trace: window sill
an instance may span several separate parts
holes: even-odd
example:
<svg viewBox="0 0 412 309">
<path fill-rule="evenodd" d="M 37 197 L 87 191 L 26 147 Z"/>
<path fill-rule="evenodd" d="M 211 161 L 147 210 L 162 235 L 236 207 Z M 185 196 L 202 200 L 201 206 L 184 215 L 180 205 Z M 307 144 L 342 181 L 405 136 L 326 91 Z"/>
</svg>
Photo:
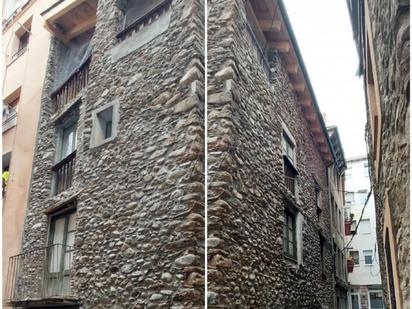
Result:
<svg viewBox="0 0 412 309">
<path fill-rule="evenodd" d="M 10 66 L 20 58 L 28 49 L 28 48 L 29 47 L 25 46 L 14 54 L 12 55 L 11 60 L 11 62 L 6 66 L 8 67 Z"/>
<path fill-rule="evenodd" d="M 102 141 L 102 142 L 96 144 L 90 145 L 90 150 L 94 150 L 97 151 L 104 147 L 105 145 L 113 142 L 113 143 L 117 140 L 117 136 L 112 136 L 114 137 L 111 137 Z"/>
</svg>

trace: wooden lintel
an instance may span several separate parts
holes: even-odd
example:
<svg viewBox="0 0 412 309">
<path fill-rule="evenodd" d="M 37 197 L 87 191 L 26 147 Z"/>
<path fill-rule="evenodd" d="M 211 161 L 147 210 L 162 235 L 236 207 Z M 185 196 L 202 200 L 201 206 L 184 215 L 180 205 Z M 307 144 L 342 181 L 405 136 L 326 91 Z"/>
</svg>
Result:
<svg viewBox="0 0 412 309">
<path fill-rule="evenodd" d="M 298 92 L 303 92 L 305 89 L 305 83 L 303 82 L 297 82 L 293 83 L 293 89 Z"/>
<path fill-rule="evenodd" d="M 270 20 L 267 19 L 263 20 L 259 20 L 259 25 L 262 31 L 267 32 L 280 32 L 281 28 L 281 21 L 279 20 Z"/>
<path fill-rule="evenodd" d="M 81 23 L 79 24 L 75 27 L 71 29 L 70 30 L 66 35 L 66 38 L 69 40 L 81 34 L 94 27 L 96 23 L 96 17 L 94 14 L 94 16 L 90 18 L 85 20 Z"/>
<path fill-rule="evenodd" d="M 298 72 L 299 67 L 297 63 L 289 63 L 291 64 L 287 64 L 286 69 L 288 74 L 297 74 Z"/>
<path fill-rule="evenodd" d="M 273 42 L 269 42 L 269 44 L 268 44 L 270 48 L 274 48 L 278 50 L 281 53 L 288 53 L 291 49 L 291 45 L 289 41 L 277 41 Z"/>
</svg>

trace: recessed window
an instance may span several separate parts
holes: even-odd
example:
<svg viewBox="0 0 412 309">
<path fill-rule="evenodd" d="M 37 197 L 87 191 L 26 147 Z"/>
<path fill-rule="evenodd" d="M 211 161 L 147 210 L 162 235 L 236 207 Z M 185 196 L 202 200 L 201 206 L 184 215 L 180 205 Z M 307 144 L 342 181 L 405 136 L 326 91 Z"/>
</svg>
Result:
<svg viewBox="0 0 412 309">
<path fill-rule="evenodd" d="M 53 187 L 52 191 L 54 194 L 58 194 L 66 190 L 72 186 L 76 158 L 77 138 L 77 111 L 75 114 L 70 116 L 57 127 L 57 154 L 55 163 L 52 168 L 53 176 Z"/>
<path fill-rule="evenodd" d="M 284 216 L 283 237 L 283 244 L 284 254 L 288 257 L 297 260 L 297 250 L 296 227 L 296 216 L 289 210 L 285 208 Z"/>
<path fill-rule="evenodd" d="M 350 255 L 353 259 L 355 265 L 359 265 L 359 251 L 350 251 L 349 253 Z"/>
<path fill-rule="evenodd" d="M 285 126 L 283 127 L 282 134 L 282 141 L 281 139 L 284 161 L 284 171 L 285 183 L 286 187 L 294 196 L 296 195 L 297 179 L 298 174 L 295 166 L 296 164 L 296 158 L 295 151 L 296 145 L 293 138 Z"/>
<path fill-rule="evenodd" d="M 66 295 L 70 294 L 70 273 L 72 268 L 74 245 L 76 222 L 76 211 L 71 211 L 61 215 L 51 217 L 49 233 L 49 247 L 47 277 L 47 295 Z"/>
<path fill-rule="evenodd" d="M 112 140 L 116 137 L 117 133 L 118 111 L 118 103 L 119 102 L 115 101 L 93 112 L 93 126 L 91 142 L 91 147 L 95 147 L 103 144 Z"/>
<path fill-rule="evenodd" d="M 364 250 L 363 253 L 364 257 L 365 265 L 372 265 L 373 261 L 373 251 L 371 250 Z"/>
<path fill-rule="evenodd" d="M 382 290 L 369 290 L 368 293 L 369 293 L 370 307 L 372 309 L 384 309 L 383 294 Z"/>
</svg>

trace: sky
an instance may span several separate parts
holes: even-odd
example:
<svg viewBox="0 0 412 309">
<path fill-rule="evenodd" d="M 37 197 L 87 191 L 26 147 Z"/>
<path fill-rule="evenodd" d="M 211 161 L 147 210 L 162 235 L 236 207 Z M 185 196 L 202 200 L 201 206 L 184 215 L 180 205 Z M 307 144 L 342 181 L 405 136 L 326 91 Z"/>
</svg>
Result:
<svg viewBox="0 0 412 309">
<path fill-rule="evenodd" d="M 346 159 L 357 156 L 366 155 L 366 146 L 364 136 L 366 121 L 366 110 L 362 79 L 356 75 L 357 68 L 359 62 L 347 7 L 346 0 L 284 0 L 285 5 L 313 88 L 321 111 L 326 114 L 326 126 L 336 125 L 338 128 Z"/>
</svg>

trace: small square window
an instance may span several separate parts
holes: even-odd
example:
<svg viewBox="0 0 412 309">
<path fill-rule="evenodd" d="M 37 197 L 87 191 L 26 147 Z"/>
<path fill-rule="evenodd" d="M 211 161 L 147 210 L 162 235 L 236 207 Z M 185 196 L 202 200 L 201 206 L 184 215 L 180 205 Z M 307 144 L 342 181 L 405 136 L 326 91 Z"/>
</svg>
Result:
<svg viewBox="0 0 412 309">
<path fill-rule="evenodd" d="M 118 117 L 118 102 L 114 102 L 104 106 L 101 108 L 93 112 L 93 127 L 91 141 L 91 147 L 96 147 L 101 145 L 112 140 L 116 137 L 117 133 L 117 128 L 116 128 Z"/>
</svg>

